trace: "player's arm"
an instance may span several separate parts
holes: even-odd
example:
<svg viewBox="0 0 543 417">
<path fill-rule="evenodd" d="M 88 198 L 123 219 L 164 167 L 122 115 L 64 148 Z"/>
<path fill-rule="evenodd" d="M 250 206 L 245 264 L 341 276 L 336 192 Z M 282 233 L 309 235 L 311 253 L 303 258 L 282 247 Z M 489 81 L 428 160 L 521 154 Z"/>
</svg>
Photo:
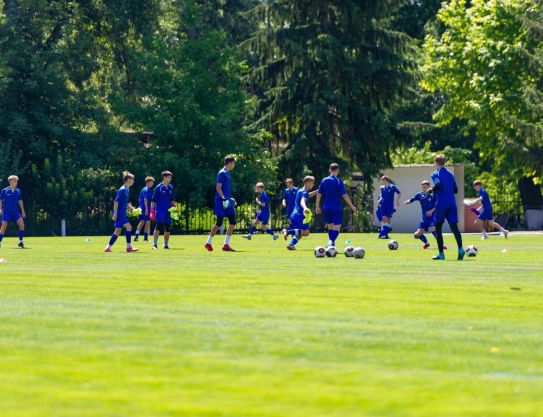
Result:
<svg viewBox="0 0 543 417">
<path fill-rule="evenodd" d="M 318 190 L 314 190 L 314 191 L 309 192 L 309 198 L 311 198 L 317 195 L 318 194 Z"/>
<path fill-rule="evenodd" d="M 316 198 L 316 206 L 315 210 L 316 214 L 321 214 L 321 201 L 322 195 L 321 193 L 317 191 Z M 304 203 L 302 206 L 302 207 L 306 208 Z M 302 201 L 305 201 L 305 199 L 302 199 Z"/>
<path fill-rule="evenodd" d="M 127 206 L 130 212 L 134 210 L 135 209 L 131 203 L 129 202 Z"/>
<path fill-rule="evenodd" d="M 285 208 L 287 207 L 287 203 L 284 197 L 282 200 L 282 207 Z"/>
<path fill-rule="evenodd" d="M 453 190 L 454 194 L 458 194 L 458 190 L 459 192 L 458 187 L 456 181 L 454 183 Z"/>
<path fill-rule="evenodd" d="M 426 215 L 429 217 L 433 215 L 435 211 L 435 207 L 431 209 L 426 212 Z"/>
<path fill-rule="evenodd" d="M 216 191 L 222 200 L 224 200 L 226 199 L 222 190 L 222 188 L 223 184 L 219 182 L 216 185 Z"/>
<path fill-rule="evenodd" d="M 482 203 L 482 198 L 480 197 L 475 200 L 474 201 L 465 203 L 465 205 L 469 207 L 479 203 Z"/>
<path fill-rule="evenodd" d="M 303 197 L 300 202 L 301 207 L 304 209 L 304 213 L 306 210 L 309 211 L 311 210 L 307 207 L 306 203 L 307 201 L 305 197 Z"/>
<path fill-rule="evenodd" d="M 21 198 L 18 202 L 21 212 L 21 216 L 24 218 L 26 218 L 26 215 L 24 207 L 23 201 Z"/>
<path fill-rule="evenodd" d="M 398 195 L 397 197 L 396 204 L 397 202 L 397 207 L 400 207 L 401 203 L 401 194 L 400 190 L 396 187 L 396 191 Z"/>
<path fill-rule="evenodd" d="M 0 215 L 2 215 L 3 207 L 3 200 L 4 199 L 0 198 Z"/>
<path fill-rule="evenodd" d="M 118 206 L 119 204 L 117 200 L 115 200 L 114 202 L 113 209 L 113 213 L 112 218 L 115 222 L 117 220 L 117 216 Z"/>
<path fill-rule="evenodd" d="M 144 205 L 145 211 L 144 213 L 147 217 L 149 214 L 149 202 L 147 198 L 144 198 Z"/>
<path fill-rule="evenodd" d="M 344 193 L 342 197 L 347 203 L 353 212 L 356 213 L 357 211 L 356 207 L 355 207 L 350 198 L 348 195 L 349 194 Z"/>
</svg>

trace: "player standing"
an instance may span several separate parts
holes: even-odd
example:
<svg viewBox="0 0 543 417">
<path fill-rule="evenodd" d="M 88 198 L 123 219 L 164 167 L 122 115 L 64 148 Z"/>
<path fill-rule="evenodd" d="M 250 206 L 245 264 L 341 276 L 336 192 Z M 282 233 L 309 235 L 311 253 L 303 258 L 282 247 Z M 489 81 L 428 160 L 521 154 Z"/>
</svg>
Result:
<svg viewBox="0 0 543 417">
<path fill-rule="evenodd" d="M 380 188 L 379 206 L 377 212 L 378 219 L 380 216 L 381 227 L 378 239 L 389 239 L 389 233 L 392 229 L 390 225 L 392 220 L 392 216 L 396 210 L 394 207 L 394 198 L 395 194 L 398 194 L 396 201 L 397 206 L 400 206 L 401 193 L 397 186 L 392 182 L 388 176 L 384 175 L 380 178 L 382 184 Z"/>
<path fill-rule="evenodd" d="M 302 237 L 309 235 L 309 223 L 305 218 L 310 216 L 311 212 L 307 205 L 310 196 L 310 192 L 314 186 L 315 178 L 311 176 L 306 176 L 303 181 L 304 184 L 302 188 L 298 189 L 296 196 L 294 209 L 291 215 L 289 229 L 284 229 L 283 231 L 284 239 L 287 240 L 289 235 L 293 237 L 287 246 L 287 250 L 296 250 L 295 246 Z"/>
<path fill-rule="evenodd" d="M 414 234 L 415 239 L 420 239 L 423 243 L 423 249 L 427 249 L 430 245 L 424 233 L 429 231 L 435 236 L 435 223 L 434 219 L 435 203 L 435 197 L 432 192 L 430 186 L 430 182 L 426 180 L 421 182 L 422 191 L 418 193 L 403 203 L 407 205 L 411 204 L 417 200 L 420 204 L 422 212 L 421 215 L 421 219 L 419 223 L 418 229 Z"/>
<path fill-rule="evenodd" d="M 176 206 L 173 187 L 171 183 L 173 175 L 170 171 L 162 171 L 162 183 L 155 188 L 151 201 L 150 220 L 156 220 L 153 239 L 153 249 L 157 249 L 160 233 L 164 233 L 164 249 L 169 249 L 169 241 L 172 218 L 169 209 Z"/>
<path fill-rule="evenodd" d="M 287 178 L 285 181 L 286 187 L 283 191 L 282 207 L 286 209 L 286 216 L 289 221 L 295 206 L 296 195 L 298 188 L 294 186 L 292 178 Z"/>
<path fill-rule="evenodd" d="M 231 176 L 230 172 L 234 169 L 236 161 L 233 156 L 228 156 L 224 158 L 224 167 L 218 172 L 216 183 L 216 189 L 214 207 L 214 213 L 217 217 L 215 225 L 211 229 L 205 247 L 209 252 L 213 251 L 212 241 L 217 232 L 223 224 L 225 216 L 229 221 L 229 225 L 226 234 L 224 244 L 222 248 L 223 251 L 235 252 L 230 243 L 234 228 L 236 224 L 235 205 L 235 200 L 231 198 Z"/>
<path fill-rule="evenodd" d="M 483 235 L 481 239 L 488 239 L 488 235 L 484 227 L 486 226 L 491 229 L 498 229 L 507 239 L 509 231 L 494 221 L 492 203 L 490 198 L 480 179 L 473 182 L 473 186 L 479 197 L 479 198 L 467 205 L 472 206 L 478 203 L 482 203 L 482 207 L 478 209 L 473 208 L 472 211 L 476 213 L 478 217 L 475 221 L 475 223 L 480 229 Z"/>
<path fill-rule="evenodd" d="M 145 178 L 146 186 L 142 188 L 139 198 L 139 206 L 142 210 L 142 213 L 139 217 L 139 223 L 136 230 L 135 235 L 134 241 L 138 241 L 140 233 L 142 228 L 144 228 L 144 241 L 149 241 L 148 237 L 150 232 L 151 226 L 150 213 L 152 196 L 153 192 L 152 189 L 154 185 L 155 181 L 154 177 L 150 176 Z"/>
<path fill-rule="evenodd" d="M 19 178 L 15 175 L 10 175 L 8 178 L 9 186 L 3 189 L 0 193 L 0 214 L 1 218 L 0 237 L 0 246 L 4 235 L 10 222 L 14 222 L 19 226 L 18 239 L 19 237 L 18 246 L 23 249 L 25 248 L 23 241 L 25 228 L 24 220 L 26 215 L 22 198 L 22 194 L 19 188 L 17 188 Z"/>
<path fill-rule="evenodd" d="M 335 246 L 335 241 L 339 235 L 342 223 L 343 215 L 342 198 L 346 202 L 354 213 L 356 213 L 356 209 L 346 191 L 343 181 L 338 177 L 340 169 L 338 163 L 332 163 L 329 167 L 330 176 L 323 179 L 320 184 L 318 189 L 316 203 L 316 214 L 324 213 L 324 222 L 327 224 L 329 240 L 327 246 Z M 321 210 L 321 198 L 323 201 L 323 206 Z"/>
<path fill-rule="evenodd" d="M 241 236 L 251 241 L 253 235 L 259 225 L 262 231 L 272 236 L 273 240 L 277 240 L 278 236 L 268 225 L 270 218 L 270 201 L 268 195 L 264 190 L 265 188 L 264 183 L 260 182 L 255 185 L 256 191 L 259 195 L 255 200 L 255 201 L 259 208 L 255 219 L 253 224 L 249 230 L 249 234 Z"/>
<path fill-rule="evenodd" d="M 458 189 L 454 175 L 445 168 L 446 158 L 444 155 L 437 155 L 435 159 L 435 163 L 438 169 L 430 175 L 434 184 L 433 191 L 436 197 L 435 210 L 436 239 L 437 239 L 439 253 L 432 258 L 435 260 L 445 260 L 442 228 L 445 220 L 449 223 L 450 228 L 454 235 L 458 246 L 458 260 L 463 260 L 465 253 L 462 243 L 462 238 L 458 226 L 458 217 L 457 206 L 455 196 L 458 192 Z"/>
<path fill-rule="evenodd" d="M 104 252 L 111 252 L 111 248 L 114 244 L 119 236 L 124 227 L 126 231 L 126 241 L 127 245 L 126 252 L 135 252 L 139 250 L 131 246 L 132 227 L 127 217 L 127 209 L 132 210 L 134 209 L 129 201 L 130 193 L 129 189 L 134 184 L 134 175 L 126 171 L 123 174 L 123 186 L 120 187 L 116 195 L 114 203 L 112 219 L 114 222 L 114 231 Z"/>
</svg>

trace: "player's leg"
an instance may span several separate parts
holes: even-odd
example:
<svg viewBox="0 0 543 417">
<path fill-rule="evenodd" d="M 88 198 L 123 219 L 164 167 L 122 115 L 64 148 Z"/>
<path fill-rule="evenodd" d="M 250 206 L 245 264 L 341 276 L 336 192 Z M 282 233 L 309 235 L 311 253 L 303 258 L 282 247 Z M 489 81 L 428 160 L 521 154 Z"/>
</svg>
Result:
<svg viewBox="0 0 543 417">
<path fill-rule="evenodd" d="M 213 239 L 217 232 L 222 226 L 224 222 L 224 216 L 220 215 L 217 215 L 215 224 L 212 227 L 208 236 L 208 238 L 206 242 L 205 247 L 209 252 L 213 251 L 212 243 Z"/>
<path fill-rule="evenodd" d="M 248 234 L 246 235 L 242 235 L 242 237 L 247 239 L 250 240 L 251 240 L 254 233 L 257 229 L 258 227 L 261 223 L 258 216 L 257 216 L 249 230 Z"/>
<path fill-rule="evenodd" d="M 25 228 L 24 220 L 23 220 L 22 216 L 18 218 L 16 222 L 18 226 L 19 230 L 18 231 L 18 245 L 20 248 L 24 248 L 24 243 L 23 243 Z"/>
<path fill-rule="evenodd" d="M 507 230 L 499 224 L 492 219 L 493 220 L 489 220 L 488 223 L 491 228 L 495 230 L 499 230 L 504 236 L 506 239 L 508 236 L 509 231 Z"/>
<path fill-rule="evenodd" d="M 482 234 L 482 239 L 488 239 L 488 236 L 484 226 L 486 221 L 482 220 L 480 217 L 476 219 L 474 223 L 479 230 Z"/>
<path fill-rule="evenodd" d="M 224 244 L 222 250 L 224 251 L 228 251 L 235 252 L 235 251 L 232 247 L 231 249 L 230 243 L 236 223 L 237 223 L 235 213 L 233 208 L 231 208 L 227 213 L 227 217 L 229 221 L 229 225 L 227 229 Z"/>
<path fill-rule="evenodd" d="M 391 229 L 390 224 L 391 224 L 392 216 L 388 216 L 384 215 L 382 217 L 381 238 L 385 239 L 389 239 L 389 233 Z"/>
<path fill-rule="evenodd" d="M 126 248 L 127 252 L 135 252 L 139 250 L 137 248 L 133 248 L 131 244 L 132 232 L 132 227 L 130 223 L 126 222 L 123 226 L 125 229 L 126 244 Z"/>
<path fill-rule="evenodd" d="M 115 243 L 121 233 L 121 227 L 117 227 L 117 225 L 116 225 L 113 233 L 110 238 L 109 242 L 105 250 L 105 252 L 111 252 L 111 249 L 112 247 Z"/>
<path fill-rule="evenodd" d="M 161 232 L 163 232 L 164 223 L 156 221 L 155 226 L 153 237 L 153 249 L 157 249 L 158 247 L 158 240 Z"/>
<path fill-rule="evenodd" d="M 463 260 L 465 253 L 463 246 L 462 237 L 458 227 L 458 214 L 457 210 L 456 205 L 450 207 L 448 211 L 446 216 L 448 223 L 457 243 L 458 249 L 458 260 Z"/>
<path fill-rule="evenodd" d="M 430 245 L 424 233 L 425 233 L 425 229 L 424 224 L 423 226 L 421 221 L 421 224 L 417 230 L 413 235 L 415 239 L 418 239 L 422 241 L 423 243 L 423 249 L 427 249 Z"/>
<path fill-rule="evenodd" d="M 0 232 L 0 246 L 3 239 L 3 237 L 7 229 L 8 223 L 7 221 L 3 220 L 1 221 Z"/>
<path fill-rule="evenodd" d="M 134 240 L 135 242 L 139 240 L 139 236 L 143 227 L 145 223 L 145 221 L 144 220 L 140 220 L 138 223 L 134 236 Z"/>
<path fill-rule="evenodd" d="M 152 221 L 149 220 L 145 221 L 144 236 L 144 241 L 148 241 L 149 240 L 149 236 L 151 227 L 151 222 Z"/>
<path fill-rule="evenodd" d="M 169 222 L 165 222 L 164 225 L 164 246 L 163 244 L 164 249 L 169 249 L 169 241 L 171 230 L 171 223 Z"/>
<path fill-rule="evenodd" d="M 294 229 L 295 233 L 293 234 L 291 239 L 287 246 L 287 250 L 295 250 L 296 245 L 303 236 L 309 236 L 309 224 L 303 224 L 303 216 L 300 216 L 295 219 L 292 219 L 291 225 Z"/>
</svg>

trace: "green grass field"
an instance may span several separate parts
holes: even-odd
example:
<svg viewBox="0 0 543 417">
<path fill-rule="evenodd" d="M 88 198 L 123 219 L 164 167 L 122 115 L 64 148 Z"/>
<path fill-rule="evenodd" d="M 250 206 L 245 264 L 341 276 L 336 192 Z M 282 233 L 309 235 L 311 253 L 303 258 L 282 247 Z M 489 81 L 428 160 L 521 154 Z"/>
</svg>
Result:
<svg viewBox="0 0 543 417">
<path fill-rule="evenodd" d="M 496 236 L 482 243 L 477 236 L 465 236 L 465 243 L 479 245 L 479 257 L 459 262 L 451 255 L 445 262 L 435 263 L 410 235 L 394 235 L 401 247 L 394 253 L 372 235 L 341 235 L 366 249 L 366 259 L 314 259 L 311 249 L 327 240 L 320 234 L 301 241 L 298 252 L 286 252 L 283 240 L 272 242 L 268 236 L 255 236 L 251 243 L 235 236 L 232 243 L 238 253 L 204 252 L 204 236 L 172 236 L 170 252 L 154 251 L 140 242 L 141 253 L 125 254 L 123 238 L 110 254 L 101 253 L 108 238 L 27 238 L 28 251 L 17 249 L 14 237 L 3 240 L 0 256 L 8 261 L 0 263 L 0 408 L 2 417 L 149 417 L 178 416 L 325 417 L 372 416 L 423 417 L 462 416 L 526 417 L 543 416 L 543 235 L 513 235 L 507 241 Z M 447 235 L 446 241 L 452 248 L 454 240 Z"/>
</svg>

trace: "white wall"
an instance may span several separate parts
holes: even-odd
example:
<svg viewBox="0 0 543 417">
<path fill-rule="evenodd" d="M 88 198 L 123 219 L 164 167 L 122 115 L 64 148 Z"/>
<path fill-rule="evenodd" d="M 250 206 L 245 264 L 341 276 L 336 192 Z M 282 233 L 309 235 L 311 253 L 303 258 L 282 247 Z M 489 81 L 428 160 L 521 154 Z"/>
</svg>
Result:
<svg viewBox="0 0 543 417">
<path fill-rule="evenodd" d="M 418 201 L 406 206 L 402 203 L 421 190 L 421 182 L 426 179 L 431 182 L 430 175 L 436 168 L 432 165 L 400 165 L 383 172 L 383 174 L 388 175 L 395 183 L 401 192 L 401 205 L 397 210 L 392 220 L 393 232 L 402 232 L 400 233 L 414 232 L 417 228 L 421 215 L 421 209 Z M 456 196 L 459 219 L 459 227 L 462 232 L 464 231 L 464 165 L 452 165 L 446 167 L 455 175 L 459 190 Z M 375 209 L 377 208 L 380 191 L 380 179 L 374 180 L 374 221 L 375 225 L 379 224 L 375 216 Z M 450 231 L 447 224 L 443 231 Z"/>
</svg>

